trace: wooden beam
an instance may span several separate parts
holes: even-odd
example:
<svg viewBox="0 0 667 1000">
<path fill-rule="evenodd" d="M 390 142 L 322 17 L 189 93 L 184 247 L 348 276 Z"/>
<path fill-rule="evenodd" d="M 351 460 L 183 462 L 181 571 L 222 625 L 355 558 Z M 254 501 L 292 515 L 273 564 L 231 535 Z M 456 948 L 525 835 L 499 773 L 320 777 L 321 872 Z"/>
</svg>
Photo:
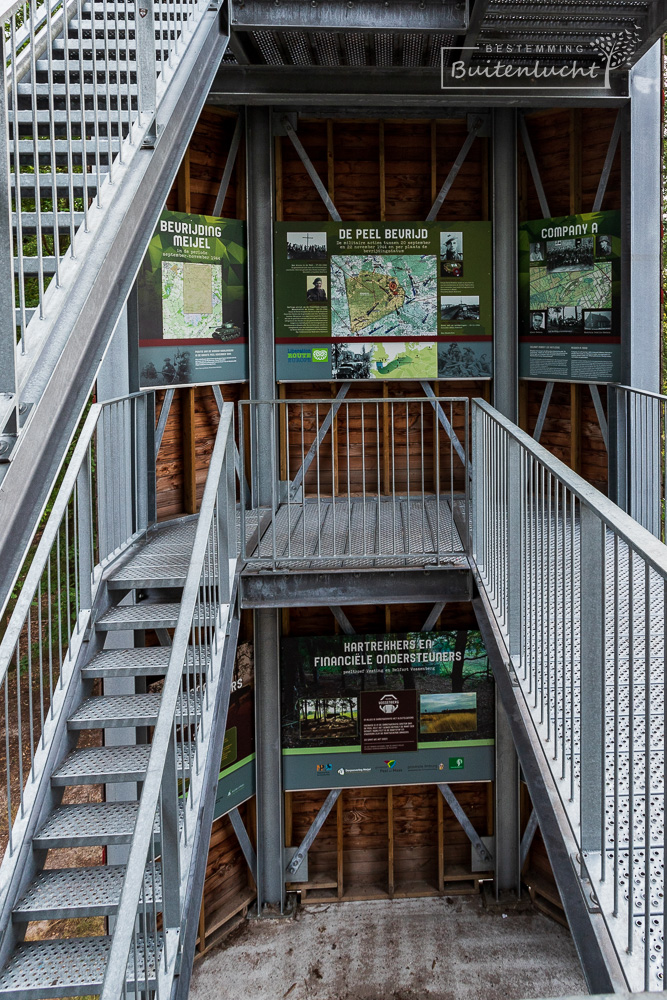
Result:
<svg viewBox="0 0 667 1000">
<path fill-rule="evenodd" d="M 441 795 L 436 791 L 437 799 L 437 831 L 438 853 L 438 892 L 444 892 L 444 801 Z"/>
<path fill-rule="evenodd" d="M 388 495 L 391 493 L 390 462 L 390 437 L 389 428 L 391 407 L 386 402 L 382 406 L 382 475 L 383 479 L 382 490 L 383 494 Z M 383 390 L 383 398 L 388 399 L 389 395 L 389 384 L 385 381 L 382 386 Z"/>
<path fill-rule="evenodd" d="M 336 413 L 332 421 L 332 489 L 335 496 L 339 491 L 339 473 L 338 450 L 338 418 Z M 335 383 L 332 382 L 330 388 L 331 397 L 335 398 L 337 392 Z M 348 492 L 350 487 L 348 482 L 347 486 Z M 349 447 L 349 442 L 346 442 L 346 446 Z"/>
<path fill-rule="evenodd" d="M 183 464 L 183 507 L 186 514 L 194 514 L 197 510 L 196 481 L 196 452 L 195 429 L 195 388 L 182 389 L 182 442 Z"/>
<path fill-rule="evenodd" d="M 337 897 L 341 899 L 344 892 L 344 846 L 343 801 L 344 791 L 342 790 L 337 802 Z"/>
<path fill-rule="evenodd" d="M 333 129 L 333 119 L 327 119 L 327 188 L 329 196 L 335 205 L 335 169 L 334 152 Z"/>
<path fill-rule="evenodd" d="M 481 166 L 482 170 L 481 187 L 482 204 L 481 208 L 482 214 L 482 220 L 487 221 L 490 219 L 490 200 L 489 177 L 489 154 L 490 146 L 488 137 L 483 137 L 480 139 L 481 147 Z"/>
<path fill-rule="evenodd" d="M 240 220 L 245 220 L 246 216 L 246 171 L 245 142 L 242 140 L 236 159 L 235 171 L 236 189 L 236 206 L 235 210 L 236 218 Z"/>
<path fill-rule="evenodd" d="M 572 383 L 570 387 L 570 466 L 574 472 L 579 473 L 581 468 L 581 384 Z"/>
<path fill-rule="evenodd" d="M 394 864 L 394 833 L 393 810 L 393 787 L 387 787 L 387 813 L 388 835 L 388 889 L 390 896 L 393 896 L 395 889 Z"/>
<path fill-rule="evenodd" d="M 190 171 L 190 150 L 188 146 L 186 150 L 177 175 L 177 190 L 178 212 L 191 213 L 191 194 Z"/>
<path fill-rule="evenodd" d="M 275 136 L 274 164 L 275 174 L 275 203 L 276 221 L 283 221 L 284 214 L 283 199 L 283 171 L 282 148 L 282 136 Z"/>
<path fill-rule="evenodd" d="M 437 124 L 436 120 L 432 120 L 430 124 L 430 180 L 431 180 L 429 205 L 434 203 L 437 193 Z"/>
<path fill-rule="evenodd" d="M 287 436 L 289 432 L 287 414 L 288 404 L 284 404 L 279 406 L 279 473 L 281 481 L 287 481 L 289 477 L 289 470 L 287 464 L 287 450 L 288 440 Z M 279 386 L 279 397 L 282 401 L 286 399 L 286 385 L 282 382 Z"/>
<path fill-rule="evenodd" d="M 581 110 L 573 107 L 570 111 L 569 145 L 570 173 L 569 200 L 569 210 L 571 215 L 580 213 L 582 209 L 582 121 Z"/>
<path fill-rule="evenodd" d="M 206 932 L 205 909 L 205 897 L 203 894 L 199 917 L 199 952 L 203 954 L 206 949 L 205 942 Z"/>
<path fill-rule="evenodd" d="M 385 130 L 384 121 L 380 121 L 379 126 L 379 172 L 380 194 L 380 221 L 386 221 L 386 187 L 385 164 Z"/>
<path fill-rule="evenodd" d="M 285 848 L 292 846 L 293 832 L 293 793 L 287 790 L 284 794 L 284 808 L 285 812 L 284 825 Z"/>
<path fill-rule="evenodd" d="M 528 415 L 527 406 L 528 384 L 526 380 L 519 380 L 519 427 L 526 432 L 528 431 Z"/>
</svg>

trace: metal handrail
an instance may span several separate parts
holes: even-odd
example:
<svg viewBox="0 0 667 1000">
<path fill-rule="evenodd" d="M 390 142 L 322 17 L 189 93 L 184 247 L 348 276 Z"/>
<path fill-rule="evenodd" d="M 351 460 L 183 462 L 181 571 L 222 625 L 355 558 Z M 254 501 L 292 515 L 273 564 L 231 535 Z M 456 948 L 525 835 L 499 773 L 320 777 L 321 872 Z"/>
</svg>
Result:
<svg viewBox="0 0 667 1000">
<path fill-rule="evenodd" d="M 118 908 L 115 928 L 101 992 L 101 1000 L 110 1000 L 124 994 L 126 974 L 135 932 L 136 917 L 140 910 L 147 856 L 150 852 L 163 781 L 173 780 L 173 776 L 165 773 L 178 719 L 178 702 L 182 690 L 184 666 L 195 627 L 195 616 L 201 606 L 200 595 L 212 531 L 216 532 L 215 519 L 221 513 L 218 506 L 222 475 L 234 469 L 233 404 L 224 403 L 222 410 L 201 505 L 191 560 L 185 583 L 167 671 L 164 682 L 158 718 L 154 729 L 150 753 Z M 224 539 L 217 533 L 218 559 L 215 643 L 222 621 L 220 605 L 230 599 L 229 574 L 234 575 L 236 559 L 236 536 Z M 170 871 L 170 878 L 177 878 L 176 873 Z"/>
<path fill-rule="evenodd" d="M 629 546 L 642 550 L 642 555 L 653 569 L 667 576 L 667 548 L 649 531 L 597 489 L 573 471 L 559 459 L 482 399 L 474 399 L 473 406 L 484 412 L 507 434 L 553 473 L 568 490 L 600 518 L 605 524 Z"/>
</svg>

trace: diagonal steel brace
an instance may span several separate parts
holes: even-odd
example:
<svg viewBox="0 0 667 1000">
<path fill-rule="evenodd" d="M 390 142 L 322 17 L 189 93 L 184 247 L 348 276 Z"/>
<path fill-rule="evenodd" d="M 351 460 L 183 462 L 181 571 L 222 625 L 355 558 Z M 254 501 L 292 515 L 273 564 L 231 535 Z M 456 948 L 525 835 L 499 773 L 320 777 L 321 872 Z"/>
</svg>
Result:
<svg viewBox="0 0 667 1000">
<path fill-rule="evenodd" d="M 442 795 L 469 839 L 475 850 L 482 860 L 492 864 L 493 862 L 493 856 L 481 839 L 479 835 L 475 830 L 449 785 L 445 784 L 437 784 Z"/>
<path fill-rule="evenodd" d="M 302 842 L 286 868 L 287 875 L 294 875 L 299 868 L 305 856 L 331 811 L 341 792 L 341 789 L 335 789 L 330 791 L 326 799 L 315 818 Z"/>
</svg>

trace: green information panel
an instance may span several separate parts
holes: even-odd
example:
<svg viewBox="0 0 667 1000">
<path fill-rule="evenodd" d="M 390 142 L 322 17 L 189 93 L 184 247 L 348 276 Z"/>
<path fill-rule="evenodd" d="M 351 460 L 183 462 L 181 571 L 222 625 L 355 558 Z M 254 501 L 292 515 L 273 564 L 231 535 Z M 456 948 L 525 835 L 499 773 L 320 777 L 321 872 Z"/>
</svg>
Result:
<svg viewBox="0 0 667 1000">
<path fill-rule="evenodd" d="M 486 222 L 426 223 L 305 223 L 276 223 L 275 234 L 276 365 L 279 381 L 382 379 L 484 379 L 492 376 L 492 327 L 491 224 Z"/>
<path fill-rule="evenodd" d="M 254 674 L 253 647 L 250 643 L 239 644 L 236 655 L 218 785 L 215 812 L 216 817 L 225 814 L 253 795 L 255 791 Z"/>
<path fill-rule="evenodd" d="M 138 275 L 139 313 L 139 354 L 140 384 L 142 388 L 227 382 L 247 379 L 248 362 L 245 311 L 245 222 L 163 211 Z"/>
<path fill-rule="evenodd" d="M 395 784 L 428 783 L 444 779 L 442 772 L 458 771 L 455 780 L 491 780 L 493 776 L 494 718 L 494 684 L 480 631 L 458 631 L 373 635 L 342 635 L 283 639 L 281 646 L 282 684 L 282 736 L 285 788 L 289 790 Z"/>
<path fill-rule="evenodd" d="M 621 259 L 620 212 L 610 211 L 525 222 L 519 233 L 521 318 L 520 343 L 520 377 L 552 381 L 614 382 L 620 378 L 620 279 Z"/>
</svg>

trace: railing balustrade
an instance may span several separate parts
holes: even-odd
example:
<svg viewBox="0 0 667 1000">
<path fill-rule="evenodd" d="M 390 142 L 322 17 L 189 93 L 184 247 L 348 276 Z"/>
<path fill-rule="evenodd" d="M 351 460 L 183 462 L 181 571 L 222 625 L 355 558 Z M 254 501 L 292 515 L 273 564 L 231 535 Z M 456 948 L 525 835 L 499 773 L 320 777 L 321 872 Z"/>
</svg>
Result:
<svg viewBox="0 0 667 1000">
<path fill-rule="evenodd" d="M 307 399 L 240 402 L 240 457 L 252 486 L 250 501 L 241 511 L 243 556 L 250 567 L 303 565 L 366 566 L 398 564 L 436 564 L 465 555 L 469 516 L 469 400 L 465 398 L 343 398 Z"/>
</svg>

